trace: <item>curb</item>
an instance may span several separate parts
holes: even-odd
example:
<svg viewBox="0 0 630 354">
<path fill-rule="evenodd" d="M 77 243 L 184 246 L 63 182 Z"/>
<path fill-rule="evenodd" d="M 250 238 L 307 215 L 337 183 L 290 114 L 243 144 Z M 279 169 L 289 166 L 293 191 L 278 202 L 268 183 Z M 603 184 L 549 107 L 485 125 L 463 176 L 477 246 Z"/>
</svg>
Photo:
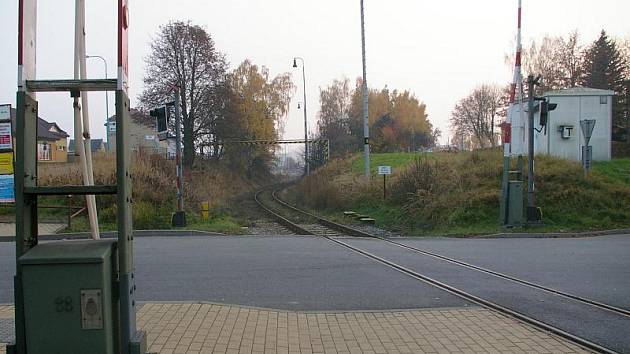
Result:
<svg viewBox="0 0 630 354">
<path fill-rule="evenodd" d="M 463 237 L 465 238 L 480 239 L 512 239 L 535 238 L 583 238 L 614 235 L 630 234 L 630 229 L 613 229 L 615 230 L 592 231 L 568 233 L 500 233 L 488 235 L 474 236 Z"/>
<path fill-rule="evenodd" d="M 192 230 L 133 230 L 133 237 L 187 237 L 210 236 L 228 236 L 221 233 Z M 50 235 L 39 235 L 39 240 L 73 240 L 90 239 L 90 233 L 84 232 L 86 233 L 65 233 Z M 117 232 L 111 231 L 107 232 L 101 232 L 101 238 L 108 239 L 117 238 Z M 15 242 L 15 237 L 13 236 L 0 236 L 0 242 Z"/>
</svg>

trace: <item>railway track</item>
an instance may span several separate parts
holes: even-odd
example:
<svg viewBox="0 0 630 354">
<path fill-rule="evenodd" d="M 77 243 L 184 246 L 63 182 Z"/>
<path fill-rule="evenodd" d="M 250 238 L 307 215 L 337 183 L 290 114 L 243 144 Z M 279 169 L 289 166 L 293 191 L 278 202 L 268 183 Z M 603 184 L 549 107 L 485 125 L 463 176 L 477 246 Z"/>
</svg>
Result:
<svg viewBox="0 0 630 354">
<path fill-rule="evenodd" d="M 299 235 L 313 235 L 322 237 L 336 244 L 416 279 L 433 285 L 484 307 L 489 308 L 570 340 L 593 351 L 604 353 L 630 353 L 630 338 L 620 344 L 616 342 L 612 345 L 601 340 L 599 333 L 602 328 L 594 328 L 595 334 L 589 335 L 588 330 L 575 334 L 573 328 L 564 328 L 545 316 L 537 313 L 533 314 L 501 301 L 465 290 L 465 286 L 454 285 L 430 275 L 425 271 L 420 271 L 413 266 L 381 254 L 352 241 L 348 236 L 379 241 L 386 245 L 426 258 L 458 268 L 465 272 L 470 272 L 505 283 L 509 282 L 514 289 L 525 289 L 538 297 L 550 298 L 560 304 L 561 310 L 576 309 L 591 316 L 594 322 L 601 322 L 602 327 L 607 325 L 613 329 L 630 334 L 630 311 L 624 309 L 532 282 L 416 247 L 403 244 L 394 240 L 370 234 L 360 230 L 325 219 L 289 204 L 278 197 L 278 190 L 260 190 L 255 197 L 256 201 L 261 208 L 277 222 Z M 271 197 L 264 200 L 260 197 L 266 193 Z"/>
</svg>

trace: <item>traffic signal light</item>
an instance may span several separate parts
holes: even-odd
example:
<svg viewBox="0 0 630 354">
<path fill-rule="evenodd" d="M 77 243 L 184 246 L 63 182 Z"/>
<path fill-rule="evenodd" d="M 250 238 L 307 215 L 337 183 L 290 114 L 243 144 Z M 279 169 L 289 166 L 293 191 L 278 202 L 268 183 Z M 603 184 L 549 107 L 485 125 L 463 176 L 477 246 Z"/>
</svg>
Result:
<svg viewBox="0 0 630 354">
<path fill-rule="evenodd" d="M 157 125 L 158 136 L 160 140 L 165 140 L 168 135 L 168 110 L 166 106 L 162 106 L 154 109 L 149 112 L 150 116 L 155 117 Z"/>
<path fill-rule="evenodd" d="M 540 102 L 540 124 L 541 126 L 545 126 L 547 125 L 549 112 L 554 110 L 557 108 L 557 104 L 554 103 L 550 103 L 545 100 Z"/>
</svg>

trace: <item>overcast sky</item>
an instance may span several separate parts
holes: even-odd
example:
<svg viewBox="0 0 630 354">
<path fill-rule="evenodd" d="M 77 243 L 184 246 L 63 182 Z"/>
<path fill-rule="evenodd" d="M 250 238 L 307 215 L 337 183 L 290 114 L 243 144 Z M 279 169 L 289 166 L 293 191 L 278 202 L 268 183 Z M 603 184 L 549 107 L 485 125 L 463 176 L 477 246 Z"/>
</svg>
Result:
<svg viewBox="0 0 630 354">
<path fill-rule="evenodd" d="M 303 137 L 303 117 L 297 106 L 302 97 L 300 72 L 292 68 L 292 57 L 299 56 L 306 58 L 306 68 L 309 126 L 314 128 L 319 105 L 319 88 L 327 85 L 335 78 L 347 77 L 353 80 L 361 75 L 361 56 L 359 0 L 231 0 L 227 1 L 207 0 L 130 0 L 130 92 L 133 105 L 142 89 L 143 68 L 150 42 L 160 26 L 172 20 L 187 20 L 203 26 L 211 33 L 219 50 L 226 54 L 232 68 L 247 58 L 259 65 L 266 65 L 273 74 L 292 72 L 298 89 L 287 121 L 285 138 Z M 455 102 L 481 83 L 508 83 L 512 77 L 511 70 L 504 62 L 504 55 L 512 50 L 515 34 L 517 0 L 451 0 L 431 1 L 409 0 L 365 0 L 366 15 L 368 82 L 371 87 L 410 90 L 427 105 L 430 121 L 444 132 L 443 143 L 448 137 L 448 119 Z M 592 42 L 603 28 L 614 37 L 630 37 L 627 15 L 630 11 L 630 0 L 524 0 L 524 42 L 545 35 L 564 35 L 577 28 L 584 42 Z M 71 78 L 73 71 L 73 0 L 39 0 L 37 78 Z M 109 64 L 108 75 L 114 77 L 116 70 L 116 0 L 87 1 L 87 54 L 104 56 Z M 0 8 L 0 103 L 15 103 L 17 61 L 17 0 L 1 0 Z M 68 133 L 72 133 L 72 102 L 68 94 L 39 94 L 40 114 L 45 119 L 58 122 Z M 94 93 L 90 97 L 93 136 L 104 137 L 105 106 L 103 93 Z M 103 62 L 90 58 L 88 76 L 100 79 L 104 74 Z M 109 112 L 113 112 L 113 94 L 111 94 Z"/>
</svg>

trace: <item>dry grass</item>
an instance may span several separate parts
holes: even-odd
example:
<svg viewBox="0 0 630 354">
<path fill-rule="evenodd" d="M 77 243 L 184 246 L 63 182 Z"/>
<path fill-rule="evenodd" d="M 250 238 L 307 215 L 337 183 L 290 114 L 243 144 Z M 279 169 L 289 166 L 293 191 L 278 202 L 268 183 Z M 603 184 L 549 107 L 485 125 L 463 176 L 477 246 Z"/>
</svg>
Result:
<svg viewBox="0 0 630 354">
<path fill-rule="evenodd" d="M 133 153 L 132 164 L 134 228 L 139 229 L 161 229 L 170 227 L 170 216 L 176 207 L 176 177 L 174 160 L 166 160 L 163 156 L 141 153 Z M 230 172 L 220 164 L 200 160 L 191 174 L 191 180 L 186 182 L 184 193 L 186 210 L 197 212 L 200 208 L 200 201 L 209 201 L 215 206 L 224 203 L 232 194 L 251 189 L 252 185 L 239 176 Z M 61 164 L 39 164 L 38 181 L 39 185 L 56 186 L 82 184 L 82 176 L 78 161 Z M 115 154 L 99 154 L 94 156 L 93 162 L 95 184 L 116 184 L 116 165 Z M 99 219 L 104 226 L 115 223 L 116 208 L 114 196 L 102 196 L 97 198 L 99 213 Z M 58 203 L 64 203 L 60 197 Z"/>
<path fill-rule="evenodd" d="M 356 169 L 348 169 L 353 160 L 336 161 L 305 180 L 294 188 L 293 198 L 315 209 L 320 209 L 335 214 L 343 210 L 352 210 L 375 217 L 380 225 L 398 229 L 405 229 L 412 234 L 462 234 L 496 232 L 500 229 L 498 224 L 502 166 L 502 155 L 499 149 L 467 153 L 415 155 L 406 166 L 398 168 L 388 180 L 388 200 L 382 199 L 382 178 L 373 178 L 368 184 Z M 586 180 L 578 163 L 545 156 L 538 156 L 536 166 L 537 203 L 542 208 L 545 225 L 543 229 L 556 231 L 604 229 L 628 227 L 630 218 L 630 185 L 606 172 L 603 168 L 596 168 Z"/>
</svg>

